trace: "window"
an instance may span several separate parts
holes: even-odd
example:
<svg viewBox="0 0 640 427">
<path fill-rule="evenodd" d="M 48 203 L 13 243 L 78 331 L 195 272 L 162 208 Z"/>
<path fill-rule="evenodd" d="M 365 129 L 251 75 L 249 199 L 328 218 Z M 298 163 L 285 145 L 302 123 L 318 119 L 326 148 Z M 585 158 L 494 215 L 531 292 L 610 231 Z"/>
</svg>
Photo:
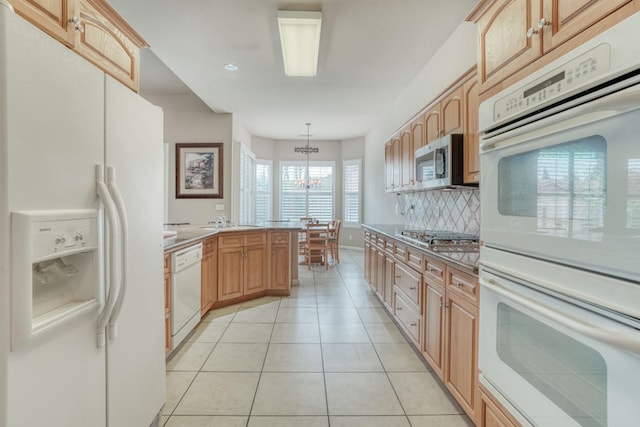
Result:
<svg viewBox="0 0 640 427">
<path fill-rule="evenodd" d="M 243 145 L 241 145 L 240 156 L 240 174 L 239 203 L 239 223 L 242 224 L 255 223 L 255 201 L 254 197 L 255 183 L 255 175 L 256 171 L 255 166 L 255 159 L 253 153 Z"/>
<path fill-rule="evenodd" d="M 334 217 L 334 162 L 309 162 L 309 178 L 311 183 L 309 189 L 305 188 L 307 171 L 307 162 L 303 161 L 281 162 L 280 217 L 284 220 L 288 219 L 297 221 L 302 217 L 310 217 L 326 222 L 331 221 Z"/>
<path fill-rule="evenodd" d="M 257 159 L 256 162 L 256 222 L 260 223 L 268 221 L 272 219 L 272 162 L 269 160 Z"/>
<path fill-rule="evenodd" d="M 360 225 L 360 204 L 361 168 L 361 159 L 343 161 L 343 193 L 344 197 L 343 212 L 343 220 L 344 224 L 355 225 Z"/>
</svg>

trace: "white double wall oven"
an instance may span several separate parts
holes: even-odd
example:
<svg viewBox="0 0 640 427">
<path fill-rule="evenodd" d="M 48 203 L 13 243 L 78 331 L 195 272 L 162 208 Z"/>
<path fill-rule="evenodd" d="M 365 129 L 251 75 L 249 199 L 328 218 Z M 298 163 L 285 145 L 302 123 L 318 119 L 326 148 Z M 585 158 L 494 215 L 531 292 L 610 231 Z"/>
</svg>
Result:
<svg viewBox="0 0 640 427">
<path fill-rule="evenodd" d="M 480 381 L 525 425 L 541 426 L 633 426 L 640 417 L 640 408 L 635 402 L 640 393 L 640 46 L 627 35 L 640 25 L 640 14 L 635 15 L 482 103 L 480 108 L 481 142 L 481 237 L 484 243 L 481 253 Z"/>
</svg>

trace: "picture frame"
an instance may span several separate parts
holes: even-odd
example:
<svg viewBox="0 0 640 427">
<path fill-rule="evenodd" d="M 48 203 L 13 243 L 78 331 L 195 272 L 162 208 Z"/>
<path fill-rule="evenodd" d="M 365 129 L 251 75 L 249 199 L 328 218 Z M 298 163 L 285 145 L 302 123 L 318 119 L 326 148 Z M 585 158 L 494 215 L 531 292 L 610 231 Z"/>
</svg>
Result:
<svg viewBox="0 0 640 427">
<path fill-rule="evenodd" d="M 205 198 L 223 198 L 223 143 L 176 143 L 176 199 L 192 198 L 196 199 Z"/>
</svg>

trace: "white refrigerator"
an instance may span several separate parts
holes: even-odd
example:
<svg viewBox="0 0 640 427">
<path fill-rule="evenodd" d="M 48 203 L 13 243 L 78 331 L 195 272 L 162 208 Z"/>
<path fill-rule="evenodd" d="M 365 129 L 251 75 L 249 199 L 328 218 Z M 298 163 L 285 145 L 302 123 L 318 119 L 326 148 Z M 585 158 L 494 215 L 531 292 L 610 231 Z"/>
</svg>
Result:
<svg viewBox="0 0 640 427">
<path fill-rule="evenodd" d="M 15 427 L 43 426 L 56 427 L 147 427 L 154 423 L 165 400 L 164 304 L 162 227 L 163 217 L 163 117 L 161 109 L 151 104 L 15 14 L 0 1 L 0 327 L 0 426 Z M 16 272 L 25 270 L 16 252 L 22 238 L 16 231 L 16 212 L 66 212 L 71 211 L 95 212 L 96 234 L 96 264 L 89 288 L 96 290 L 96 297 L 73 317 L 24 342 L 16 339 L 17 324 L 35 315 L 36 299 L 44 299 L 56 285 L 49 285 L 48 273 L 39 272 L 39 283 L 35 271 L 47 263 L 33 263 L 33 283 L 16 281 Z M 122 236 L 124 219 L 111 224 L 96 191 L 96 165 L 113 168 L 128 220 L 128 238 L 125 246 Z M 123 294 L 116 327 L 99 330 L 98 317 L 104 315 L 111 291 L 113 298 Z M 64 266 L 60 271 L 80 277 L 76 267 Z M 15 302 L 19 295 L 33 299 L 33 305 Z M 107 312 L 109 324 L 116 324 L 115 309 Z M 104 334 L 104 344 L 99 345 L 100 331 Z M 47 291 L 36 295 L 36 286 Z M 116 260 L 120 270 L 111 268 Z M 25 286 L 35 289 L 25 293 Z"/>
</svg>

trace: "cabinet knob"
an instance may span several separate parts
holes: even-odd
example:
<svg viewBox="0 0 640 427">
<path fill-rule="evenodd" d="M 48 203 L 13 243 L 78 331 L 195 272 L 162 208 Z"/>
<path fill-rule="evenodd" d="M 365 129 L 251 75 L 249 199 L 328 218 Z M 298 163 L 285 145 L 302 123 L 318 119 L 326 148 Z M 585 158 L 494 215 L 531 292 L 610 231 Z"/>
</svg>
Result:
<svg viewBox="0 0 640 427">
<path fill-rule="evenodd" d="M 410 323 L 411 328 L 412 327 L 416 327 L 417 325 L 417 323 Z"/>
<path fill-rule="evenodd" d="M 546 27 L 551 25 L 551 21 L 546 20 L 545 18 L 541 18 L 539 22 L 538 23 L 538 28 L 541 29 L 545 28 Z"/>
<path fill-rule="evenodd" d="M 539 30 L 535 29 L 534 27 L 530 27 L 527 32 L 526 34 L 527 38 L 531 38 L 535 35 L 539 33 Z"/>
<path fill-rule="evenodd" d="M 72 24 L 73 24 L 75 30 L 81 33 L 85 32 L 84 31 L 84 28 L 81 23 L 80 18 L 76 16 L 74 16 L 68 21 Z"/>
<path fill-rule="evenodd" d="M 409 287 L 410 290 L 416 290 L 416 289 L 415 285 L 414 287 Z"/>
</svg>

